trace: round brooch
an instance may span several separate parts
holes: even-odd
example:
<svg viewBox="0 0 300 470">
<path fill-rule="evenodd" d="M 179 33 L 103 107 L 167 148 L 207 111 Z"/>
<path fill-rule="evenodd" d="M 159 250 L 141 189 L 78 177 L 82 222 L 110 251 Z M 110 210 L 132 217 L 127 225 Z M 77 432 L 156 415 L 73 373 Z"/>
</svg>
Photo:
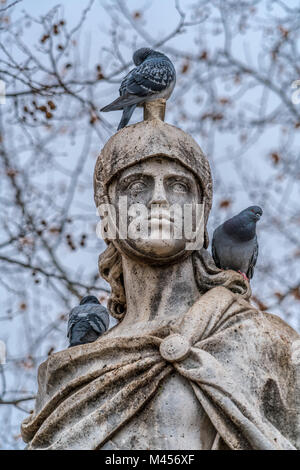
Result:
<svg viewBox="0 0 300 470">
<path fill-rule="evenodd" d="M 179 334 L 172 334 L 167 337 L 161 342 L 160 347 L 160 353 L 163 358 L 164 359 L 169 362 L 177 362 L 182 360 L 186 358 L 190 351 L 190 345 L 186 338 L 185 338 Z"/>
</svg>

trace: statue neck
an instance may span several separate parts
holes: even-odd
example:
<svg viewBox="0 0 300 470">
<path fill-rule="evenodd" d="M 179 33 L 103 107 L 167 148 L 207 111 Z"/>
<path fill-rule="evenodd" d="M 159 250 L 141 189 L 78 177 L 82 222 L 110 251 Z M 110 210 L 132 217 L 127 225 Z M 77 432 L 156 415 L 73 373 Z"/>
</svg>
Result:
<svg viewBox="0 0 300 470">
<path fill-rule="evenodd" d="M 164 266 L 152 266 L 140 264 L 126 256 L 122 255 L 123 270 L 127 307 L 127 311 L 125 317 L 122 322 L 123 326 L 140 322 L 148 322 L 154 320 L 161 320 L 183 316 L 190 306 L 199 298 L 200 294 L 195 281 L 192 262 L 192 255 L 176 264 Z"/>
</svg>

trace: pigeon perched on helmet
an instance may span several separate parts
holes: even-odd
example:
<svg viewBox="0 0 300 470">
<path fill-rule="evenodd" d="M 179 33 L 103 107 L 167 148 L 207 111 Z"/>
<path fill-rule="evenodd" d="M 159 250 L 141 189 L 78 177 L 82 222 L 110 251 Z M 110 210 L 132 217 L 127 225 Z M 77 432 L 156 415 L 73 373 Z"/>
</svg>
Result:
<svg viewBox="0 0 300 470">
<path fill-rule="evenodd" d="M 67 335 L 69 339 L 69 347 L 87 343 L 95 341 L 100 336 L 107 331 L 109 324 L 109 315 L 107 309 L 101 305 L 97 298 L 94 296 L 86 296 L 80 302 L 79 306 L 73 308 L 69 315 Z"/>
<path fill-rule="evenodd" d="M 117 130 L 126 126 L 130 119 L 136 106 L 140 105 L 145 102 L 163 98 L 167 100 L 170 96 L 175 86 L 176 76 L 175 68 L 169 58 L 161 52 L 155 51 L 150 48 L 140 48 L 133 55 L 133 61 L 136 67 L 129 72 L 122 81 L 119 89 L 120 97 L 107 106 L 103 107 L 100 111 L 105 112 L 123 109 L 123 114 Z"/>
<path fill-rule="evenodd" d="M 263 211 L 259 206 L 250 206 L 225 222 L 214 230 L 212 244 L 212 255 L 216 266 L 222 269 L 231 269 L 240 272 L 247 281 L 253 277 L 254 269 L 258 255 L 258 244 L 256 232 L 256 224 L 262 215 Z"/>
</svg>

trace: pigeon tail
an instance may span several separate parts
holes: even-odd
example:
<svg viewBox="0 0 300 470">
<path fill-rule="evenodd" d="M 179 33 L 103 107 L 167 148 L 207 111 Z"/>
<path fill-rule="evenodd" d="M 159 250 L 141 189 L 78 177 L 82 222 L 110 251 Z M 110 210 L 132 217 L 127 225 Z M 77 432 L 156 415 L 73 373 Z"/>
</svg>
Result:
<svg viewBox="0 0 300 470">
<path fill-rule="evenodd" d="M 132 105 L 132 106 L 125 107 L 123 111 L 122 117 L 117 130 L 119 130 L 123 128 L 127 125 L 130 120 L 133 113 L 136 107 L 136 105 Z"/>
<path fill-rule="evenodd" d="M 121 96 L 108 105 L 99 110 L 102 112 L 106 112 L 125 109 L 124 108 L 129 106 L 136 105 L 141 102 L 145 100 L 145 96 L 141 97 L 135 95 L 131 95 L 131 96 L 127 94 L 128 95 Z"/>
</svg>

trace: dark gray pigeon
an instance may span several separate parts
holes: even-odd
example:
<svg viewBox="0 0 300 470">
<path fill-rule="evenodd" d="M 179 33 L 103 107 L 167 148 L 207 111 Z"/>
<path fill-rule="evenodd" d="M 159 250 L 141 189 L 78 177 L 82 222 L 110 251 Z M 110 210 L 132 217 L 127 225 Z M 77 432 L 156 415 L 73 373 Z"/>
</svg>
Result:
<svg viewBox="0 0 300 470">
<path fill-rule="evenodd" d="M 216 266 L 222 269 L 232 269 L 239 272 L 248 280 L 253 277 L 254 267 L 256 263 L 258 254 L 258 245 L 256 233 L 256 224 L 263 212 L 259 206 L 250 206 L 222 224 L 214 231 L 212 243 L 212 255 Z"/>
<path fill-rule="evenodd" d="M 99 303 L 98 299 L 94 296 L 86 296 L 81 300 L 80 305 L 72 309 L 69 315 L 67 335 L 69 339 L 69 347 L 70 347 L 95 341 L 100 336 L 108 329 L 109 323 L 109 315 L 107 309 Z"/>
<path fill-rule="evenodd" d="M 107 106 L 103 107 L 100 111 L 105 112 L 123 109 L 123 114 L 117 130 L 126 126 L 130 119 L 136 106 L 148 101 L 152 101 L 156 99 L 163 98 L 167 100 L 170 96 L 174 88 L 176 79 L 176 74 L 174 66 L 168 57 L 161 53 L 148 48 L 140 48 L 133 55 L 133 61 L 136 67 L 129 72 L 122 81 L 119 89 L 120 97 Z"/>
</svg>

